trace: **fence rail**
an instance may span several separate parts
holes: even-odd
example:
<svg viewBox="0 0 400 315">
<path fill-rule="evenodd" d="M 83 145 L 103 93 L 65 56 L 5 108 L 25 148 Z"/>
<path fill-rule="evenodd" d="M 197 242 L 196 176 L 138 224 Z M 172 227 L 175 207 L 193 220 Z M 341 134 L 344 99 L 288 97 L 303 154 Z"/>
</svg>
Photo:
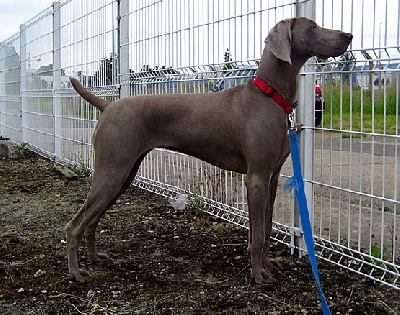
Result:
<svg viewBox="0 0 400 315">
<path fill-rule="evenodd" d="M 353 32 L 354 39 L 348 54 L 324 61 L 312 59 L 302 69 L 299 81 L 299 107 L 296 118 L 303 126 L 300 138 L 305 185 L 315 237 L 317 255 L 321 258 L 400 290 L 399 208 L 400 74 L 400 7 L 400 1 L 381 1 L 377 7 L 375 1 L 289 0 L 270 1 L 220 0 L 189 1 L 183 0 L 93 0 L 89 1 L 63 0 L 46 9 L 21 26 L 17 34 L 0 43 L 0 135 L 19 143 L 25 142 L 42 154 L 59 162 L 94 167 L 91 140 L 100 113 L 73 93 L 67 77 L 75 76 L 94 93 L 109 100 L 141 94 L 188 93 L 211 93 L 239 84 L 254 76 L 268 30 L 281 19 L 297 16 L 305 16 L 315 19 L 321 26 Z M 152 151 L 145 159 L 134 182 L 137 186 L 171 198 L 184 194 L 203 205 L 205 211 L 242 227 L 248 227 L 246 194 L 243 175 L 221 170 L 197 159 L 175 152 L 158 149 Z M 279 191 L 274 212 L 274 238 L 303 253 L 304 245 L 298 231 L 300 227 L 293 195 Z M 314 86 L 316 81 L 321 87 L 325 105 L 320 123 L 316 125 L 314 105 Z M 285 163 L 281 176 L 282 182 L 291 175 L 291 163 Z"/>
</svg>

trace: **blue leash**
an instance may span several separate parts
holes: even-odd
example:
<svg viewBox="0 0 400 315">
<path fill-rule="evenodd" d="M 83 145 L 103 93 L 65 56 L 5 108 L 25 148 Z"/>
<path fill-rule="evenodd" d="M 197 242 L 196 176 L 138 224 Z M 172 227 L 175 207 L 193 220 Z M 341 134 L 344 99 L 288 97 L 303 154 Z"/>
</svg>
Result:
<svg viewBox="0 0 400 315">
<path fill-rule="evenodd" d="M 313 237 L 306 197 L 304 190 L 304 182 L 302 176 L 299 151 L 297 132 L 292 121 L 291 120 L 292 126 L 289 133 L 292 161 L 294 176 L 289 179 L 284 185 L 284 189 L 290 189 L 295 188 L 298 205 L 304 236 L 309 258 L 316 283 L 317 284 L 320 296 L 322 311 L 324 315 L 331 315 L 331 312 L 321 286 L 315 253 Z"/>
</svg>

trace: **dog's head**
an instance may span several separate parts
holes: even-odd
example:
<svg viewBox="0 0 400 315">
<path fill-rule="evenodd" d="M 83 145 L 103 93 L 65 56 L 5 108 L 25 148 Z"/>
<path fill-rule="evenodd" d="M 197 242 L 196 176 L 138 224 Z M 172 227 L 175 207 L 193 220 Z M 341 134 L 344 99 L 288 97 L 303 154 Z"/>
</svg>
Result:
<svg viewBox="0 0 400 315">
<path fill-rule="evenodd" d="M 352 34 L 340 31 L 323 28 L 319 26 L 313 21 L 307 18 L 301 17 L 297 18 L 282 20 L 273 27 L 265 41 L 268 44 L 271 51 L 277 58 L 292 64 L 292 52 L 296 55 L 307 59 L 314 56 L 324 59 L 341 55 L 346 51 L 353 37 Z"/>
</svg>

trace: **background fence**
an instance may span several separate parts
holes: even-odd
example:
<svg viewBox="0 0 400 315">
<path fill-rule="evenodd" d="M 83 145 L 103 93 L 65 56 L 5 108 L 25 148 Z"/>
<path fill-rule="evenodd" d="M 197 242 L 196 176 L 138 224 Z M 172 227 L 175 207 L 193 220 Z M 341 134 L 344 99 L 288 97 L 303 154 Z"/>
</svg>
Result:
<svg viewBox="0 0 400 315">
<path fill-rule="evenodd" d="M 99 115 L 98 111 L 75 95 L 68 81 L 68 76 L 75 76 L 97 95 L 110 99 L 138 94 L 171 93 L 206 93 L 227 88 L 254 76 L 268 31 L 281 19 L 297 16 L 307 16 L 316 20 L 321 26 L 353 32 L 354 38 L 348 54 L 325 61 L 312 59 L 301 70 L 298 121 L 304 125 L 300 140 L 305 181 L 318 256 L 346 268 L 399 289 L 400 285 L 399 240 L 399 166 L 400 24 L 400 1 L 353 0 L 349 1 L 317 0 L 313 1 L 181 0 L 94 0 L 88 1 L 66 0 L 57 2 L 24 24 L 16 35 L 0 43 L 0 135 L 19 143 L 25 142 L 38 152 L 58 162 L 93 167 L 91 139 Z M 244 176 L 221 170 L 194 158 L 166 150 L 154 150 L 146 157 L 134 185 L 174 198 L 179 194 L 186 194 L 202 203 L 207 212 L 244 227 L 248 224 Z M 292 195 L 279 191 L 274 216 L 274 238 L 290 246 L 293 251 L 303 248 L 298 218 Z M 326 104 L 321 123 L 315 126 L 314 95 L 315 80 L 321 87 Z M 285 164 L 282 174 L 283 180 L 291 174 L 290 162 Z"/>
</svg>

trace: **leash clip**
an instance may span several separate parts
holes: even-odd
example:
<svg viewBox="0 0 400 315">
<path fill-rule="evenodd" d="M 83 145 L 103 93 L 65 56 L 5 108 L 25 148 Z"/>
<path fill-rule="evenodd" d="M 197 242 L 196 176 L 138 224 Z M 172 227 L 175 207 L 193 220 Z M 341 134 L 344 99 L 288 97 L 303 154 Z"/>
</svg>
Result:
<svg viewBox="0 0 400 315">
<path fill-rule="evenodd" d="M 295 110 L 292 111 L 292 112 L 288 114 L 289 123 L 290 123 L 289 131 L 293 130 L 297 130 L 295 123 Z"/>
</svg>

